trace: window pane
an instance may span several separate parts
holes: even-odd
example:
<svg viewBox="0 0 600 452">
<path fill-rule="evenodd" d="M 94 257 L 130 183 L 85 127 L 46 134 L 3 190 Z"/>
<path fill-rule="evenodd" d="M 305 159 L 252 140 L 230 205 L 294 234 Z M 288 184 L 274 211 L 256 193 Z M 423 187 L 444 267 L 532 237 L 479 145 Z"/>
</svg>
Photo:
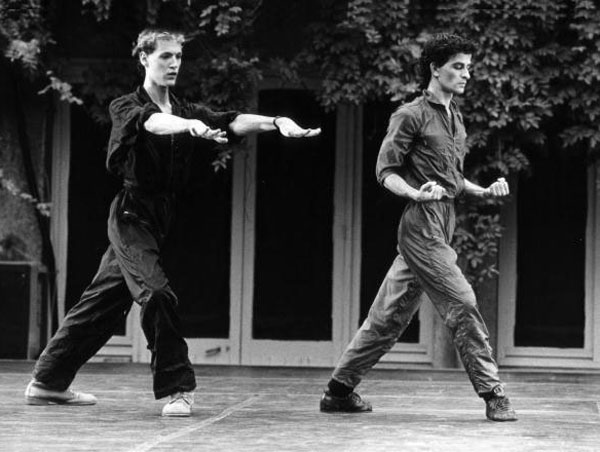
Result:
<svg viewBox="0 0 600 452">
<path fill-rule="evenodd" d="M 191 162 L 192 181 L 189 193 L 179 198 L 176 208 L 176 214 L 164 250 L 164 265 L 172 287 L 179 299 L 178 309 L 181 319 L 183 336 L 190 338 L 228 338 L 230 327 L 230 281 L 232 166 L 231 159 L 227 169 L 215 172 L 211 164 L 217 153 L 207 152 L 196 152 Z"/>
<path fill-rule="evenodd" d="M 261 92 L 259 98 L 260 114 L 289 116 L 305 127 L 321 126 L 323 130 L 321 137 L 306 139 L 284 138 L 274 133 L 260 135 L 258 139 L 257 174 L 255 264 L 253 318 L 253 338 L 258 339 L 303 340 L 331 340 L 332 286 L 332 250 L 333 194 L 335 147 L 335 114 L 322 111 L 310 92 L 298 90 L 267 90 Z"/>
<path fill-rule="evenodd" d="M 382 140 L 385 135 L 392 107 L 388 104 L 369 104 L 364 107 L 363 144 L 364 142 L 363 165 L 362 234 L 361 295 L 360 323 L 364 320 L 382 282 L 384 277 L 397 254 L 397 229 L 400 218 L 405 205 L 405 201 L 389 192 L 378 184 L 375 177 L 375 166 L 378 153 Z M 399 338 L 399 342 L 418 343 L 420 324 L 417 312 L 402 336 Z"/>
<path fill-rule="evenodd" d="M 519 179 L 518 208 L 518 270 L 515 346 L 572 347 L 582 348 L 584 344 L 584 315 L 585 243 L 587 204 L 587 185 L 586 162 L 584 155 L 552 149 L 548 154 L 537 153 L 530 155 L 532 174 Z"/>
<path fill-rule="evenodd" d="M 110 129 L 107 125 L 99 125 L 93 121 L 82 107 L 71 106 L 71 143 L 69 189 L 67 279 L 65 306 L 67 310 L 77 303 L 84 290 L 91 282 L 98 268 L 102 256 L 108 247 L 107 222 L 110 204 L 121 185 L 117 179 L 109 175 L 105 168 L 106 150 Z M 125 335 L 125 320 L 123 320 L 115 331 L 115 335 Z"/>
<path fill-rule="evenodd" d="M 179 299 L 178 310 L 181 316 L 183 334 L 187 337 L 200 337 L 223 338 L 229 337 L 229 286 L 231 191 L 231 169 L 214 173 L 211 163 L 216 155 L 212 153 L 196 153 L 191 163 L 195 183 L 187 197 L 179 200 L 176 215 L 163 250 L 162 262 L 173 288 Z M 69 209 L 69 239 L 67 293 L 67 306 L 71 307 L 75 303 L 94 275 L 108 244 L 106 225 L 110 203 L 122 184 L 118 179 L 109 175 L 105 169 L 106 147 L 109 129 L 95 124 L 80 107 L 72 107 L 72 140 Z M 125 320 L 114 334 L 125 335 Z"/>
</svg>

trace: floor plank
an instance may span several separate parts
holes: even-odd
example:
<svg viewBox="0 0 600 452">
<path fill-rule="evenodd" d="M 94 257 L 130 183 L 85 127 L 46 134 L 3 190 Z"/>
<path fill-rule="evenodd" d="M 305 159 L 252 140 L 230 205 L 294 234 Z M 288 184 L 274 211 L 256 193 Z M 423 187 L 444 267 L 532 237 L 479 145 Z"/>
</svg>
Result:
<svg viewBox="0 0 600 452">
<path fill-rule="evenodd" d="M 152 400 L 150 375 L 146 366 L 131 364 L 87 364 L 80 373 L 73 386 L 94 393 L 99 399 L 98 405 L 90 407 L 27 406 L 23 402 L 23 391 L 28 381 L 32 362 L 0 362 L 0 450 L 4 452 L 37 452 L 106 451 L 116 452 L 207 451 L 281 452 L 285 451 L 372 452 L 397 450 L 408 451 L 600 451 L 600 374 L 590 373 L 507 372 L 508 391 L 520 417 L 517 423 L 495 423 L 485 420 L 483 403 L 476 397 L 462 372 L 396 371 L 374 371 L 360 387 L 360 392 L 372 401 L 375 412 L 361 415 L 325 414 L 318 412 L 318 401 L 329 374 L 327 369 L 286 369 L 218 367 L 196 367 L 198 387 L 193 417 L 181 419 L 160 418 L 163 401 Z"/>
</svg>

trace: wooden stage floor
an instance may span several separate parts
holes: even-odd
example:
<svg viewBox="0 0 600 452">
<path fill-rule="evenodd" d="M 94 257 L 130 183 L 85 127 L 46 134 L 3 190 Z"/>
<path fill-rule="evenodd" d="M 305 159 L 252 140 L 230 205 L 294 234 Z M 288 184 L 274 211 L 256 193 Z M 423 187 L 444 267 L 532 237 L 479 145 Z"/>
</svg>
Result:
<svg viewBox="0 0 600 452">
<path fill-rule="evenodd" d="M 171 419 L 159 417 L 163 401 L 155 401 L 150 391 L 151 381 L 147 365 L 88 363 L 77 376 L 74 387 L 94 393 L 99 399 L 98 405 L 90 407 L 27 406 L 22 399 L 33 363 L 0 361 L 0 452 L 136 451 L 245 451 L 275 452 L 294 451 L 326 452 L 358 451 L 465 451 L 469 452 L 546 451 L 600 451 L 600 373 L 503 372 L 509 394 L 520 417 L 517 423 L 495 423 L 485 420 L 483 403 L 476 397 L 462 371 L 373 371 L 360 387 L 360 392 L 373 402 L 375 412 L 367 414 L 323 414 L 318 411 L 319 398 L 329 375 L 329 369 L 313 369 L 222 367 L 196 366 L 198 383 L 194 415 L 190 418 Z"/>
</svg>

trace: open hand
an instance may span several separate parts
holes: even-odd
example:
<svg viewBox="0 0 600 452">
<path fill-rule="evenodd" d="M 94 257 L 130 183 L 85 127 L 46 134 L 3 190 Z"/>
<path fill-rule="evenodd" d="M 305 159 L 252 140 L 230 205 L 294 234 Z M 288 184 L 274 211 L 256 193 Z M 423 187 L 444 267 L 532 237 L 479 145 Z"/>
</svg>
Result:
<svg viewBox="0 0 600 452">
<path fill-rule="evenodd" d="M 499 178 L 496 182 L 492 183 L 486 190 L 486 195 L 496 197 L 508 196 L 509 192 L 509 188 L 508 184 L 504 178 Z"/>
<path fill-rule="evenodd" d="M 229 142 L 226 136 L 226 132 L 219 129 L 212 129 L 205 124 L 201 121 L 197 120 L 191 120 L 188 129 L 189 132 L 192 136 L 215 141 L 222 144 Z"/>
<path fill-rule="evenodd" d="M 312 129 L 311 128 L 305 129 L 296 124 L 292 119 L 285 117 L 279 117 L 274 120 L 274 124 L 277 128 L 281 135 L 285 137 L 299 138 L 306 137 L 313 137 L 318 135 L 322 132 L 320 128 Z"/>
<path fill-rule="evenodd" d="M 421 186 L 415 199 L 415 201 L 420 202 L 439 200 L 448 195 L 446 189 L 439 185 L 434 181 L 429 181 Z"/>
</svg>

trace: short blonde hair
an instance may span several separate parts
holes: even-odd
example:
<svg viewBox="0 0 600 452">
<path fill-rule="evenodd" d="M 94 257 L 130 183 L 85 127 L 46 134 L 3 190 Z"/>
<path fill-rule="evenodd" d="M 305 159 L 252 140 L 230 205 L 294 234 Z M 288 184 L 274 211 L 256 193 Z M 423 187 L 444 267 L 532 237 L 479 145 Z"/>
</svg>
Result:
<svg viewBox="0 0 600 452">
<path fill-rule="evenodd" d="M 180 44 L 185 43 L 185 37 L 182 32 L 158 28 L 148 28 L 141 31 L 139 35 L 132 51 L 132 55 L 137 59 L 142 51 L 148 55 L 152 53 L 156 50 L 158 40 L 174 41 Z"/>
</svg>

